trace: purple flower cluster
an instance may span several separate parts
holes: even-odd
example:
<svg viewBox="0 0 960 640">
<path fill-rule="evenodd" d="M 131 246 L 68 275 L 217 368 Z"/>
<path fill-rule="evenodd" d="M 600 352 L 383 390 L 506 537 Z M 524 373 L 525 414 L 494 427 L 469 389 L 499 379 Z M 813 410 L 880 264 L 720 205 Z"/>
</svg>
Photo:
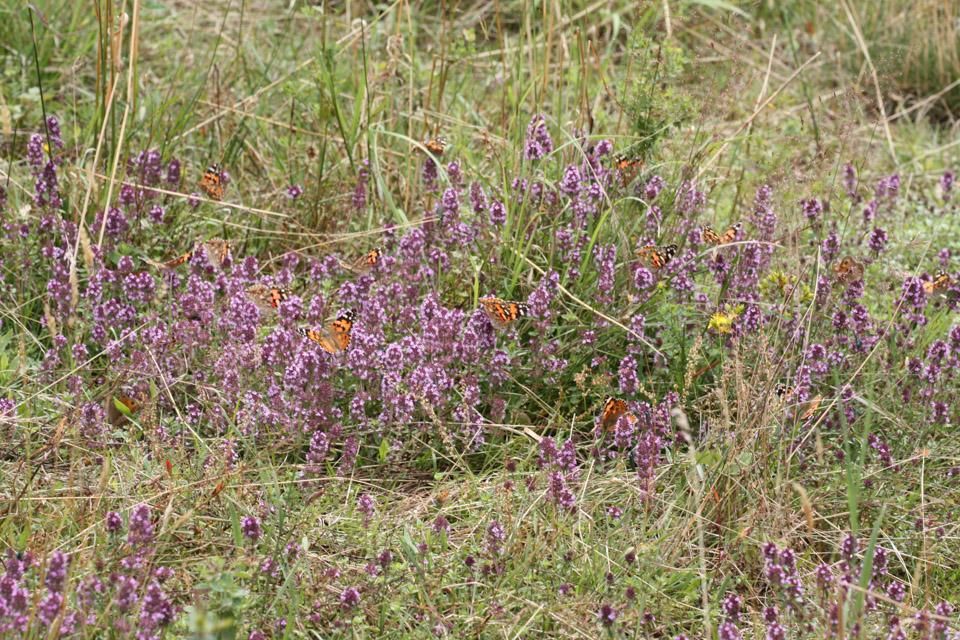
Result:
<svg viewBox="0 0 960 640">
<path fill-rule="evenodd" d="M 525 144 L 524 145 L 524 154 L 527 160 L 538 160 L 549 154 L 553 151 L 553 142 L 547 126 L 545 117 L 541 114 L 537 114 L 532 117 L 527 127 Z"/>
</svg>

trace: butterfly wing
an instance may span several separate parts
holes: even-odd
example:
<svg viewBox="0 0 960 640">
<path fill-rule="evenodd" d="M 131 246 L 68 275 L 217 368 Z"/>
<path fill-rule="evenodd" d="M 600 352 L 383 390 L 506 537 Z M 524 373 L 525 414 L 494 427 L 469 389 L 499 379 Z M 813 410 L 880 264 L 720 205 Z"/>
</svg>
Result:
<svg viewBox="0 0 960 640">
<path fill-rule="evenodd" d="M 442 156 L 445 150 L 447 144 L 445 139 L 441 136 L 436 137 L 428 140 L 424 143 L 425 148 L 431 153 L 437 156 Z"/>
<path fill-rule="evenodd" d="M 230 251 L 230 243 L 224 239 L 214 238 L 204 242 L 202 245 L 206 253 L 208 260 L 213 264 L 222 267 L 227 261 Z"/>
<path fill-rule="evenodd" d="M 175 268 L 187 262 L 191 259 L 193 255 L 193 251 L 189 251 L 175 258 L 159 264 L 162 268 L 171 269 Z"/>
<path fill-rule="evenodd" d="M 711 227 L 708 226 L 703 228 L 702 233 L 702 237 L 704 241 L 710 244 L 719 244 L 722 240 L 721 236 Z"/>
<path fill-rule="evenodd" d="M 286 290 L 275 287 L 271 287 L 257 283 L 245 289 L 248 295 L 261 311 L 268 312 L 277 310 L 282 302 L 288 298 L 289 294 Z"/>
<path fill-rule="evenodd" d="M 321 348 L 331 354 L 335 354 L 345 350 L 350 346 L 352 330 L 355 320 L 355 313 L 350 309 L 341 314 L 332 322 L 319 330 L 301 328 L 297 331 L 303 336 L 318 344 Z"/>
<path fill-rule="evenodd" d="M 724 244 L 730 243 L 735 241 L 738 235 L 742 225 L 738 222 L 733 225 L 726 230 L 721 239 L 721 242 Z"/>
<path fill-rule="evenodd" d="M 611 396 L 606 399 L 601 410 L 600 419 L 600 426 L 602 430 L 606 431 L 610 429 L 622 415 L 626 414 L 628 409 L 626 401 Z"/>
<path fill-rule="evenodd" d="M 853 258 L 848 256 L 843 258 L 838 265 L 834 267 L 837 276 L 837 280 L 842 283 L 848 284 L 856 281 L 862 279 L 864 272 L 864 265 Z"/>
<path fill-rule="evenodd" d="M 380 261 L 382 255 L 382 251 L 380 247 L 376 247 L 355 260 L 351 262 L 340 262 L 341 266 L 354 272 L 363 274 L 372 270 Z"/>
<path fill-rule="evenodd" d="M 708 243 L 716 245 L 726 244 L 735 241 L 742 226 L 739 222 L 731 226 L 720 234 L 711 227 L 707 226 L 703 228 L 702 233 L 703 240 Z"/>
<path fill-rule="evenodd" d="M 948 288 L 952 283 L 952 278 L 945 272 L 941 270 L 937 274 L 933 280 L 928 282 L 923 282 L 923 287 L 926 293 L 929 294 Z"/>
<path fill-rule="evenodd" d="M 206 170 L 198 183 L 201 189 L 212 199 L 217 201 L 222 200 L 224 193 L 224 189 L 222 177 L 222 172 L 220 166 L 216 164 L 212 164 Z"/>
<path fill-rule="evenodd" d="M 656 270 L 662 269 L 675 256 L 677 248 L 676 244 L 672 244 L 664 247 L 658 247 L 651 245 L 643 247 L 637 251 L 637 254 L 646 265 Z"/>
<path fill-rule="evenodd" d="M 491 297 L 487 297 L 478 299 L 482 309 L 493 324 L 499 328 L 507 327 L 519 318 L 525 316 L 528 312 L 528 306 L 522 303 L 504 300 L 499 298 Z"/>
<path fill-rule="evenodd" d="M 813 398 L 811 399 L 803 413 L 800 416 L 800 420 L 806 420 L 812 416 L 817 411 L 821 404 L 824 396 L 818 394 Z"/>
</svg>

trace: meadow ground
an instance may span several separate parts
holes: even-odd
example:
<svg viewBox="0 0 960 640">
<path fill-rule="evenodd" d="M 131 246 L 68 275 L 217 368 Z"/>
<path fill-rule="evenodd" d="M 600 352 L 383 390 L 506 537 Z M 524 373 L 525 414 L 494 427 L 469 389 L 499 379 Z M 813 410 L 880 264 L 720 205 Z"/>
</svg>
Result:
<svg viewBox="0 0 960 640">
<path fill-rule="evenodd" d="M 960 638 L 960 463 L 958 379 L 960 360 L 960 222 L 954 175 L 960 153 L 960 8 L 951 0 L 732 2 L 713 0 L 419 3 L 105 0 L 0 1 L 0 637 L 5 638 L 748 638 Z"/>
</svg>

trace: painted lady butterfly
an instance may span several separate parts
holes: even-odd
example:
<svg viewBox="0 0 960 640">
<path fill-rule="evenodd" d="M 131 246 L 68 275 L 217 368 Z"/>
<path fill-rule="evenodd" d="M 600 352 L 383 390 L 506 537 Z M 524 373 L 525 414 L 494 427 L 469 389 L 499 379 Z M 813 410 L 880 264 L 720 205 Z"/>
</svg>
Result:
<svg viewBox="0 0 960 640">
<path fill-rule="evenodd" d="M 848 284 L 862 279 L 864 274 L 864 264 L 851 257 L 848 256 L 841 259 L 839 263 L 833 267 L 836 275 L 836 281 L 843 284 Z"/>
<path fill-rule="evenodd" d="M 358 258 L 351 262 L 340 261 L 341 266 L 351 271 L 358 273 L 366 273 L 372 270 L 379 263 L 382 256 L 382 251 L 380 247 L 376 247 Z"/>
<path fill-rule="evenodd" d="M 660 270 L 669 263 L 676 254 L 677 250 L 677 245 L 671 244 L 663 247 L 659 247 L 652 245 L 645 246 L 637 250 L 636 253 L 643 263 L 655 270 Z"/>
<path fill-rule="evenodd" d="M 527 305 L 523 303 L 504 300 L 496 297 L 485 297 L 479 299 L 480 306 L 494 325 L 499 328 L 505 328 L 521 317 L 527 315 L 529 311 Z"/>
<path fill-rule="evenodd" d="M 446 148 L 447 144 L 446 140 L 441 135 L 424 142 L 424 147 L 432 154 L 438 156 L 442 156 Z"/>
<path fill-rule="evenodd" d="M 198 183 L 200 188 L 212 199 L 218 201 L 222 200 L 224 193 L 223 175 L 221 167 L 217 164 L 211 164 L 206 170 Z"/>
<path fill-rule="evenodd" d="M 322 349 L 333 355 L 347 349 L 350 345 L 352 328 L 355 322 L 356 315 L 354 311 L 349 309 L 338 315 L 334 321 L 319 329 L 298 328 L 299 334 L 319 345 Z"/>
<path fill-rule="evenodd" d="M 276 287 L 271 287 L 260 283 L 256 283 L 247 288 L 246 292 L 261 311 L 269 312 L 277 310 L 282 302 L 286 300 L 289 296 L 289 291 Z"/>
<path fill-rule="evenodd" d="M 703 240 L 710 244 L 718 245 L 727 244 L 735 241 L 742 227 L 742 223 L 738 222 L 719 235 L 712 227 L 707 226 L 703 228 L 702 233 Z"/>
<path fill-rule="evenodd" d="M 599 418 L 599 425 L 602 431 L 607 431 L 614 426 L 619 418 L 626 414 L 632 416 L 632 414 L 628 414 L 628 406 L 625 400 L 610 396 L 605 401 L 601 410 Z"/>
<path fill-rule="evenodd" d="M 932 281 L 928 281 L 923 283 L 924 290 L 928 295 L 947 288 L 952 285 L 953 281 L 950 275 L 944 271 L 940 270 Z"/>
<path fill-rule="evenodd" d="M 614 157 L 614 168 L 622 172 L 634 171 L 639 169 L 643 164 L 643 160 L 640 158 L 632 158 L 622 154 L 620 154 Z"/>
<path fill-rule="evenodd" d="M 230 252 L 230 243 L 224 239 L 214 238 L 209 240 L 196 243 L 193 249 L 171 260 L 159 264 L 160 267 L 170 269 L 175 268 L 191 260 L 198 251 L 204 251 L 207 258 L 211 263 L 218 267 L 222 267 L 226 262 Z"/>
</svg>

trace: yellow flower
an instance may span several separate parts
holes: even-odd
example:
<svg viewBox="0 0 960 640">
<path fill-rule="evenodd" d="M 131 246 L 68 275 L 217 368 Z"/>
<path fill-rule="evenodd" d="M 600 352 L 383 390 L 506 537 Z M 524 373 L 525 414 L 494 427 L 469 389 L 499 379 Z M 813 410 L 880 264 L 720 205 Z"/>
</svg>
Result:
<svg viewBox="0 0 960 640">
<path fill-rule="evenodd" d="M 708 325 L 708 331 L 710 331 L 722 335 L 730 334 L 732 331 L 732 324 L 737 315 L 733 314 L 729 314 L 719 310 L 711 316 Z"/>
</svg>

